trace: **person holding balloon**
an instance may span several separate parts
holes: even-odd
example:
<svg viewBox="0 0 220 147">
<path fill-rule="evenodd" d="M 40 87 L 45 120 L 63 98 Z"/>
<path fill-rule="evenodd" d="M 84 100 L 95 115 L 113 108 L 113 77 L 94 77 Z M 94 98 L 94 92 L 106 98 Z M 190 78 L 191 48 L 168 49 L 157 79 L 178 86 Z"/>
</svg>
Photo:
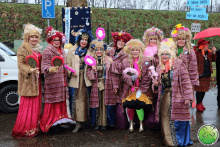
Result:
<svg viewBox="0 0 220 147">
<path fill-rule="evenodd" d="M 93 39 L 92 32 L 84 29 L 82 29 L 77 32 L 75 39 L 76 44 L 72 47 L 69 50 L 67 54 L 67 66 L 73 69 L 76 72 L 70 72 L 72 71 L 68 70 L 68 75 L 70 79 L 68 84 L 69 88 L 69 92 L 70 98 L 69 97 L 70 105 L 70 109 L 72 117 L 72 118 L 76 120 L 76 126 L 72 132 L 72 133 L 76 133 L 79 129 L 83 127 L 81 124 L 87 120 L 87 116 L 89 116 L 89 99 L 91 91 L 91 87 L 92 83 L 91 82 L 86 75 L 86 69 L 87 65 L 85 63 L 84 59 L 86 55 L 91 42 Z"/>
<path fill-rule="evenodd" d="M 91 56 L 87 55 L 85 58 L 85 63 L 89 65 L 88 68 L 87 72 L 87 76 L 92 82 L 92 87 L 90 100 L 91 124 L 93 126 L 96 131 L 101 128 L 101 130 L 106 130 L 106 126 L 109 125 L 113 126 L 115 123 L 115 111 L 111 112 L 106 108 L 116 105 L 115 96 L 116 93 L 119 87 L 119 84 L 117 78 L 115 74 L 111 74 L 110 66 L 111 66 L 108 59 L 110 58 L 105 53 L 107 50 L 107 46 L 104 42 L 103 40 L 105 35 L 104 30 L 103 28 L 98 28 L 96 32 L 97 36 L 98 39 L 92 41 L 89 50 L 91 52 Z M 114 92 L 113 94 L 113 88 L 116 92 L 115 94 Z"/>
<path fill-rule="evenodd" d="M 45 50 L 43 51 L 42 60 L 42 65 L 41 67 L 42 73 L 46 74 L 45 75 L 44 96 L 44 109 L 40 124 L 42 132 L 48 132 L 51 127 L 54 126 L 62 126 L 62 124 L 67 123 L 74 123 L 74 121 L 70 118 L 68 116 L 66 103 L 66 99 L 68 99 L 69 95 L 67 85 L 68 81 L 67 76 L 67 70 L 64 66 L 66 59 L 66 54 L 64 50 L 61 46 L 65 41 L 65 35 L 61 33 L 51 27 L 51 26 L 47 28 L 47 42 L 49 43 Z"/>
</svg>

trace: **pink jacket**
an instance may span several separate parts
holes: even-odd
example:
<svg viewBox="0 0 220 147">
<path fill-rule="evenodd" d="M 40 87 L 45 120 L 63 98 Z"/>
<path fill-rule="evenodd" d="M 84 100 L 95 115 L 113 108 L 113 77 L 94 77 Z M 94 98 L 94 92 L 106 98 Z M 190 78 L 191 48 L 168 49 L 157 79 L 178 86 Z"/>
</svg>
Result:
<svg viewBox="0 0 220 147">
<path fill-rule="evenodd" d="M 44 95 L 44 103 L 53 103 L 63 101 L 66 99 L 64 98 L 69 98 L 69 93 L 64 84 L 64 79 L 67 85 L 68 82 L 67 76 L 67 72 L 66 68 L 64 69 L 63 66 L 60 66 L 58 71 L 55 73 L 49 73 L 49 68 L 52 67 L 51 60 L 56 56 L 60 56 L 60 55 L 59 51 L 53 46 L 54 45 L 48 44 L 47 48 L 43 51 L 42 59 L 42 63 L 41 68 L 43 74 L 44 72 L 45 76 Z M 64 63 L 66 63 L 66 54 L 63 48 L 61 47 L 62 56 L 64 60 Z M 65 71 L 65 80 L 64 78 L 64 74 L 63 70 L 66 70 Z"/>
<path fill-rule="evenodd" d="M 198 79 L 199 77 L 197 63 L 197 58 L 195 53 L 194 50 L 191 49 L 190 52 L 190 54 L 188 54 L 188 49 L 186 48 L 184 48 L 183 53 L 179 55 L 179 57 L 186 66 L 187 70 L 188 68 L 189 75 L 191 82 L 191 84 L 194 86 L 195 85 L 199 86 L 199 79 Z M 185 54 L 185 51 L 187 51 L 187 54 Z"/>
<path fill-rule="evenodd" d="M 171 116 L 171 120 L 178 121 L 188 121 L 190 120 L 190 116 L 189 105 L 186 105 L 184 104 L 185 100 L 193 100 L 193 92 L 191 82 L 190 80 L 188 71 L 185 65 L 182 61 L 181 59 L 175 59 L 174 62 L 173 68 L 172 87 L 172 105 Z M 155 117 L 156 121 L 159 121 L 159 106 L 161 98 L 162 87 L 162 83 L 159 83 L 158 86 L 158 96 L 157 107 L 155 113 Z M 160 65 L 158 65 L 156 71 L 158 74 L 158 80 L 160 81 L 161 70 Z"/>
<path fill-rule="evenodd" d="M 121 70 L 117 70 L 118 68 L 120 69 L 121 67 L 122 60 L 127 57 L 126 53 L 125 55 L 122 49 L 120 52 L 119 52 L 117 57 L 114 56 L 116 48 L 114 46 L 111 50 L 110 49 L 106 55 L 110 57 L 110 59 L 111 57 L 113 61 L 111 66 L 110 69 L 111 72 L 108 74 L 111 76 L 115 75 L 117 79 L 119 82 L 119 86 L 118 93 L 114 96 L 118 99 L 120 99 L 120 103 L 122 102 L 123 86 L 122 72 Z"/>
<path fill-rule="evenodd" d="M 108 60 L 108 58 L 110 58 L 111 57 L 105 56 L 105 66 L 106 70 L 105 87 L 105 105 L 116 105 L 116 103 L 121 103 L 120 99 L 117 98 L 113 92 L 113 89 L 118 89 L 119 87 L 119 82 L 117 76 L 115 74 L 111 74 L 110 69 L 110 64 Z M 97 73 L 94 73 L 91 66 L 88 66 L 86 77 L 87 75 L 88 79 L 92 81 L 92 86 L 90 98 L 90 106 L 91 108 L 95 108 L 99 107 L 98 89 L 98 84 Z"/>
</svg>

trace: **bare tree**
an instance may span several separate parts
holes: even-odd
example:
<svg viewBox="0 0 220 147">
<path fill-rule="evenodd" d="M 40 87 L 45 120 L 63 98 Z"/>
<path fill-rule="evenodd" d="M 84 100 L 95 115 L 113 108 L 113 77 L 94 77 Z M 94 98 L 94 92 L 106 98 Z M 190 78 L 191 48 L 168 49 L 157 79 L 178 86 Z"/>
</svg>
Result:
<svg viewBox="0 0 220 147">
<path fill-rule="evenodd" d="M 165 4 L 170 0 L 156 0 L 158 1 L 147 0 L 146 2 L 148 6 L 149 9 L 161 10 L 161 9 L 165 8 Z"/>
<path fill-rule="evenodd" d="M 186 8 L 187 2 L 187 0 L 172 0 L 171 2 L 172 4 L 171 5 L 173 9 L 178 11 L 182 11 Z"/>
</svg>

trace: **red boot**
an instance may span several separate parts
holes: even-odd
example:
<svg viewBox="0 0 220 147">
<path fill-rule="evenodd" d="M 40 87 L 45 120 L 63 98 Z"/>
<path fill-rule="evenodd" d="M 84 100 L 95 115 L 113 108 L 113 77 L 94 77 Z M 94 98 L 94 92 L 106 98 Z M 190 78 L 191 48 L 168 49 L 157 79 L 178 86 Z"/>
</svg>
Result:
<svg viewBox="0 0 220 147">
<path fill-rule="evenodd" d="M 196 104 L 196 108 L 198 112 L 199 111 L 203 112 L 204 110 L 202 108 L 202 104 L 200 103 L 201 104 Z"/>
<path fill-rule="evenodd" d="M 203 105 L 202 101 L 200 104 L 201 104 L 201 107 L 204 111 L 206 109 Z"/>
</svg>

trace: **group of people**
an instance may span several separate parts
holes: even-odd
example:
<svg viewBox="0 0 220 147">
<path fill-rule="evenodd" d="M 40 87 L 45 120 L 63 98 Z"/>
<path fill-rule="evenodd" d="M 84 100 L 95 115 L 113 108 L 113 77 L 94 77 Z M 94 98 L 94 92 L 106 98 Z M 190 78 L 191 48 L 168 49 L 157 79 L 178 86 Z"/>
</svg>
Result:
<svg viewBox="0 0 220 147">
<path fill-rule="evenodd" d="M 208 49 L 209 42 L 201 38 L 198 42 L 197 50 L 193 50 L 191 43 L 192 37 L 190 30 L 180 24 L 176 25 L 171 33 L 172 38 L 163 38 L 163 33 L 160 29 L 153 27 L 146 30 L 143 36 L 143 42 L 139 39 L 134 39 L 128 32 L 113 32 L 112 35 L 114 45 L 109 51 L 107 44 L 102 40 L 93 38 L 92 32 L 83 29 L 78 31 L 75 40 L 76 44 L 70 48 L 66 56 L 62 45 L 65 41 L 65 35 L 50 27 L 47 28 L 47 38 L 48 46 L 42 52 L 42 48 L 39 44 L 42 30 L 28 23 L 24 30 L 24 41 L 17 53 L 19 73 L 18 88 L 18 93 L 20 96 L 20 105 L 18 114 L 12 134 L 13 137 L 33 137 L 40 133 L 40 130 L 47 133 L 51 127 L 68 123 L 77 123 L 72 133 L 78 132 L 83 126 L 83 122 L 87 121 L 90 115 L 91 121 L 91 126 L 94 126 L 94 130 L 106 130 L 107 125 L 113 126 L 118 129 L 129 129 L 130 133 L 134 131 L 134 124 L 140 124 L 139 132 L 143 132 L 145 127 L 153 129 L 161 129 L 165 145 L 173 146 L 184 146 L 191 145 L 190 134 L 190 118 L 189 103 L 194 100 L 194 91 L 196 91 L 196 97 L 197 103 L 196 107 L 198 111 L 204 111 L 205 108 L 202 102 L 206 91 L 209 90 L 210 79 L 212 71 L 212 64 L 216 59 L 216 48 Z M 34 69 L 27 60 L 27 56 L 33 56 L 37 62 L 36 66 Z M 59 66 L 54 66 L 54 58 L 58 56 L 64 62 Z M 40 75 L 44 74 L 45 81 L 42 95 Z M 88 55 L 93 57 L 95 64 L 89 65 L 86 59 Z M 65 65 L 74 70 L 66 70 Z M 42 106 L 42 99 L 44 104 L 43 112 L 41 112 Z"/>
</svg>

